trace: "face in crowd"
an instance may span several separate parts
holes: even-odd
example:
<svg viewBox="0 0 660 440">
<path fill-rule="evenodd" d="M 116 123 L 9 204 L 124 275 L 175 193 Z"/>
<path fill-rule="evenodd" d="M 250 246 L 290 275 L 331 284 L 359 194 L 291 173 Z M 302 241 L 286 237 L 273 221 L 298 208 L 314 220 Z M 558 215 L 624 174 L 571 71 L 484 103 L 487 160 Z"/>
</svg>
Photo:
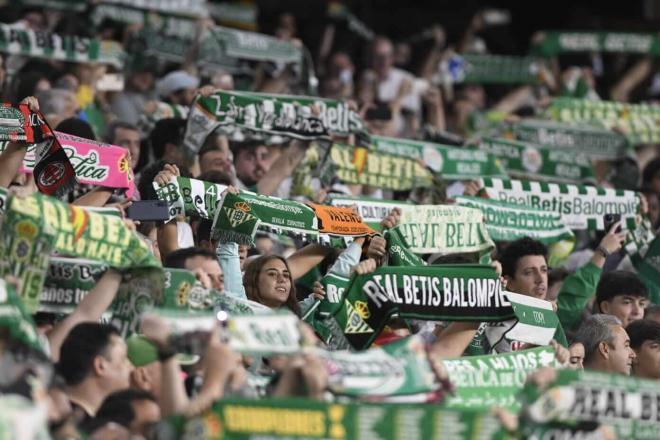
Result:
<svg viewBox="0 0 660 440">
<path fill-rule="evenodd" d="M 507 290 L 516 293 L 532 296 L 541 299 L 546 299 L 548 282 L 548 269 L 545 257 L 542 255 L 528 255 L 519 259 L 516 264 L 514 276 L 506 276 L 507 282 Z"/>
</svg>

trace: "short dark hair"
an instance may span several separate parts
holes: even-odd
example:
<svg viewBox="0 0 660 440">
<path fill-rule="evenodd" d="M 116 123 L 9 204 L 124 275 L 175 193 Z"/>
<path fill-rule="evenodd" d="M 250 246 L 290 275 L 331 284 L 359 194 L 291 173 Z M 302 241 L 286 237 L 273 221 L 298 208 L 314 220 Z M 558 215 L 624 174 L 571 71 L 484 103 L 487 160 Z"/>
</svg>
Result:
<svg viewBox="0 0 660 440">
<path fill-rule="evenodd" d="M 260 146 L 265 146 L 264 141 L 255 140 L 239 141 L 231 141 L 230 139 L 229 144 L 230 149 L 234 155 L 235 159 L 240 152 L 249 150 L 253 150 Z"/>
<path fill-rule="evenodd" d="M 114 143 L 114 139 L 117 131 L 119 129 L 131 130 L 140 132 L 136 126 L 128 122 L 120 120 L 113 120 L 107 127 L 104 139 L 105 143 Z"/>
<path fill-rule="evenodd" d="M 177 268 L 181 269 L 185 268 L 185 262 L 190 258 L 201 256 L 207 257 L 216 260 L 216 255 L 212 251 L 199 247 L 189 247 L 187 248 L 178 249 L 168 254 L 164 261 L 164 267 L 171 268 Z"/>
<path fill-rule="evenodd" d="M 120 336 L 118 329 L 112 325 L 90 322 L 84 322 L 75 326 L 66 337 L 63 342 L 60 351 L 60 357 L 57 366 L 58 373 L 63 377 L 67 385 L 76 385 L 82 382 L 91 372 L 95 358 L 100 355 L 104 354 L 110 344 L 112 335 Z"/>
<path fill-rule="evenodd" d="M 157 174 L 163 169 L 166 164 L 171 163 L 163 160 L 158 160 L 142 169 L 137 187 L 141 200 L 157 200 L 156 192 L 153 186 L 153 182 Z M 178 167 L 182 177 L 191 177 L 190 173 L 187 167 L 183 164 L 173 163 Z"/>
<path fill-rule="evenodd" d="M 656 322 L 656 321 L 644 319 L 645 320 L 636 320 L 632 322 L 626 327 L 626 331 L 630 339 L 630 346 L 634 349 L 640 348 L 643 343 L 648 340 L 656 341 L 660 341 L 660 323 Z"/>
<path fill-rule="evenodd" d="M 232 185 L 231 177 L 227 173 L 220 171 L 215 170 L 211 170 L 203 173 L 198 176 L 197 179 L 217 184 L 226 185 Z"/>
<path fill-rule="evenodd" d="M 166 118 L 157 121 L 149 137 L 149 139 L 154 156 L 157 160 L 162 158 L 165 151 L 165 145 L 169 143 L 181 146 L 186 128 L 186 120 L 179 118 Z"/>
<path fill-rule="evenodd" d="M 649 294 L 645 285 L 635 273 L 629 271 L 619 270 L 615 271 L 607 272 L 602 275 L 596 289 L 596 304 L 600 310 L 600 304 L 604 301 L 608 301 L 617 296 L 626 294 L 627 295 L 649 298 Z"/>
<path fill-rule="evenodd" d="M 217 140 L 218 135 L 215 133 L 210 133 L 207 137 L 198 152 L 198 157 L 201 158 L 205 154 L 212 151 L 217 151 L 221 150 L 220 146 L 218 145 Z"/>
<path fill-rule="evenodd" d="M 62 120 L 54 129 L 60 132 L 83 138 L 92 140 L 96 140 L 95 134 L 91 125 L 87 122 L 78 118 L 73 117 Z"/>
<path fill-rule="evenodd" d="M 135 411 L 132 404 L 137 401 L 141 401 L 148 400 L 157 403 L 154 395 L 144 390 L 128 389 L 115 392 L 106 397 L 98 411 L 95 417 L 113 422 L 128 428 L 135 418 Z"/>
<path fill-rule="evenodd" d="M 536 256 L 542 256 L 547 259 L 547 247 L 542 243 L 529 237 L 523 237 L 508 244 L 504 250 L 500 254 L 498 260 L 502 266 L 502 275 L 514 277 L 518 261 L 522 258 L 529 255 Z"/>
</svg>

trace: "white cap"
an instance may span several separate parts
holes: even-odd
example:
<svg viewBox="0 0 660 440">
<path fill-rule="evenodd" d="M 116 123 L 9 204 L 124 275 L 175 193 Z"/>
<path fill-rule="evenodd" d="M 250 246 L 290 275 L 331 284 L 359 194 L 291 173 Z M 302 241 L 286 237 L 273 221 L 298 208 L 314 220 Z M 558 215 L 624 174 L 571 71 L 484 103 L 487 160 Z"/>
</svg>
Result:
<svg viewBox="0 0 660 440">
<path fill-rule="evenodd" d="M 178 70 L 169 73 L 157 82 L 157 90 L 160 97 L 165 97 L 178 90 L 185 89 L 196 89 L 199 85 L 199 79 L 182 70 Z"/>
</svg>

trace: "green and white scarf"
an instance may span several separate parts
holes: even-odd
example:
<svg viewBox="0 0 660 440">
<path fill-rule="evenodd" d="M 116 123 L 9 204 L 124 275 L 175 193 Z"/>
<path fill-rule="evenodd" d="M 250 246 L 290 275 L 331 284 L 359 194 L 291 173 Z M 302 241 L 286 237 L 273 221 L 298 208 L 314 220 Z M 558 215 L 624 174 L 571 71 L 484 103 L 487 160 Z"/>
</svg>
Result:
<svg viewBox="0 0 660 440">
<path fill-rule="evenodd" d="M 618 438 L 643 439 L 656 439 L 660 437 L 660 409 L 656 403 L 660 398 L 660 387 L 657 382 L 618 374 L 610 374 L 594 371 L 558 370 L 556 379 L 543 391 L 532 383 L 526 385 L 521 396 L 523 400 L 523 422 L 540 423 L 557 422 L 573 426 L 585 423 L 602 424 L 613 428 Z"/>
<path fill-rule="evenodd" d="M 574 234 L 564 223 L 559 213 L 543 211 L 538 209 L 491 199 L 476 197 L 460 196 L 455 198 L 456 204 L 481 210 L 489 236 L 495 241 L 512 241 L 524 237 L 531 237 L 547 245 L 563 240 L 574 240 Z"/>
<path fill-rule="evenodd" d="M 25 6 L 32 6 L 41 7 L 49 9 L 78 12 L 82 12 L 86 10 L 88 6 L 89 2 L 86 0 L 19 0 L 18 3 Z"/>
<path fill-rule="evenodd" d="M 365 40 L 368 41 L 372 41 L 376 35 L 374 31 L 370 28 L 350 11 L 345 5 L 337 1 L 332 1 L 328 3 L 328 17 L 332 19 L 345 21 L 348 29 Z"/>
<path fill-rule="evenodd" d="M 547 345 L 552 340 L 559 325 L 559 320 L 554 310 L 551 302 L 530 296 L 506 291 L 505 293 L 512 306 L 516 317 L 516 321 L 512 328 L 511 328 L 502 335 L 510 340 L 536 345 Z"/>
<path fill-rule="evenodd" d="M 387 264 L 390 266 L 424 266 L 428 263 L 422 259 L 410 250 L 409 246 L 406 240 L 402 235 L 400 229 L 395 228 L 387 230 L 384 234 L 387 244 Z"/>
<path fill-rule="evenodd" d="M 108 19 L 122 23 L 139 25 L 150 28 L 157 32 L 167 35 L 182 38 L 188 38 L 195 35 L 199 25 L 197 21 L 194 19 L 170 15 L 167 13 L 158 13 L 152 10 L 147 10 L 128 6 L 105 3 L 97 4 L 89 17 L 96 26 Z"/>
<path fill-rule="evenodd" d="M 311 208 L 298 202 L 243 191 L 238 195 L 226 193 L 220 201 L 220 207 L 216 210 L 212 230 L 212 238 L 217 239 L 222 243 L 229 242 L 252 245 L 254 241 L 254 237 L 258 229 L 264 229 L 278 233 L 287 232 L 296 235 L 301 235 L 312 240 L 317 240 L 319 235 L 317 217 Z"/>
<path fill-rule="evenodd" d="M 302 50 L 290 42 L 265 34 L 240 30 L 221 26 L 215 26 L 209 29 L 209 33 L 204 39 L 201 45 L 198 62 L 204 63 L 208 62 L 213 63 L 216 59 L 229 58 L 256 61 L 272 61 L 280 63 L 301 63 L 303 56 Z"/>
<path fill-rule="evenodd" d="M 485 137 L 479 143 L 478 148 L 491 154 L 499 159 L 510 176 L 516 178 L 524 178 L 542 181 L 548 181 L 568 183 L 596 183 L 590 159 L 586 154 L 575 151 L 558 149 L 538 144 L 533 144 L 499 138 L 489 138 Z"/>
<path fill-rule="evenodd" d="M 12 339 L 18 340 L 30 347 L 39 351 L 43 351 L 40 344 L 38 334 L 30 312 L 24 303 L 17 294 L 13 285 L 0 278 L 0 328 L 4 328 L 8 330 Z"/>
<path fill-rule="evenodd" d="M 62 314 L 70 314 L 96 284 L 102 275 L 107 269 L 107 265 L 96 261 L 74 258 L 51 257 L 48 274 L 45 281 L 39 302 L 38 311 L 43 312 Z"/>
<path fill-rule="evenodd" d="M 481 177 L 504 177 L 506 174 L 494 156 L 477 150 L 443 145 L 427 142 L 404 139 L 372 136 L 372 143 L 374 150 L 420 160 L 435 173 L 440 175 L 447 180 L 469 180 Z"/>
<path fill-rule="evenodd" d="M 122 69 L 125 55 L 120 43 L 110 41 L 104 41 L 75 36 L 62 36 L 47 32 L 27 30 L 16 26 L 0 23 L 0 51 L 14 55 L 21 55 L 33 58 L 40 58 L 78 63 L 91 63 L 108 64 Z"/>
<path fill-rule="evenodd" d="M 175 15 L 197 17 L 207 17 L 208 13 L 206 5 L 206 0 L 178 0 L 174 1 L 170 0 L 102 0 L 102 3 L 114 5 L 118 7 L 127 7 L 159 12 Z"/>
<path fill-rule="evenodd" d="M 660 39 L 657 35 L 650 33 L 634 33 L 602 31 L 598 32 L 582 31 L 542 31 L 543 39 L 532 48 L 532 53 L 541 56 L 549 57 L 574 52 L 605 52 L 639 54 L 660 56 Z"/>
<path fill-rule="evenodd" d="M 435 382 L 435 375 L 429 363 L 423 339 L 419 336 L 413 336 L 361 352 L 315 350 L 312 352 L 322 359 L 328 372 L 328 386 L 333 393 L 357 397 L 362 396 L 386 396 L 409 395 L 430 392 L 439 387 Z"/>
<path fill-rule="evenodd" d="M 483 265 L 447 265 L 443 266 L 398 267 L 381 267 L 372 273 L 353 277 L 345 293 L 341 307 L 334 317 L 351 345 L 356 349 L 363 349 L 369 346 L 393 316 L 411 319 L 461 321 L 499 321 L 508 319 L 514 316 L 513 309 L 501 290 L 500 281 L 492 267 Z"/>
<path fill-rule="evenodd" d="M 588 123 L 607 128 L 620 130 L 632 144 L 660 143 L 660 129 L 658 123 L 660 116 L 660 106 L 644 104 L 631 104 L 608 101 L 593 101 L 570 98 L 555 98 L 550 106 L 546 109 L 546 113 L 551 119 L 562 122 L 579 122 Z"/>
<path fill-rule="evenodd" d="M 560 363 L 556 361 L 554 348 L 546 347 L 540 347 L 534 349 L 495 355 L 473 356 L 441 360 L 449 375 L 449 379 L 454 386 L 454 395 L 448 396 L 443 403 L 443 407 L 454 409 L 476 409 L 489 410 L 494 407 L 504 408 L 517 413 L 521 407 L 521 403 L 517 395 L 523 389 L 528 373 L 544 367 L 558 367 Z"/>
<path fill-rule="evenodd" d="M 168 203 L 170 219 L 180 215 L 191 216 L 210 219 L 214 217 L 217 203 L 220 201 L 222 194 L 227 186 L 185 177 L 173 177 L 168 184 L 161 186 L 153 181 L 153 186 L 156 191 L 158 199 Z"/>
<path fill-rule="evenodd" d="M 237 3 L 208 3 L 207 7 L 212 18 L 225 25 L 235 28 L 250 30 L 257 30 L 257 16 L 258 12 L 255 4 Z"/>
<path fill-rule="evenodd" d="M 185 119 L 188 117 L 189 107 L 181 105 L 167 103 L 160 101 L 156 103 L 156 106 L 152 113 L 142 112 L 137 123 L 141 138 L 146 139 L 154 128 L 157 122 L 162 119 L 177 118 L 181 118 Z"/>
<path fill-rule="evenodd" d="M 300 322 L 297 316 L 289 312 L 280 311 L 267 314 L 251 315 L 232 315 L 227 322 L 226 330 L 229 346 L 237 352 L 248 355 L 287 355 L 299 353 L 301 348 L 301 336 L 299 328 Z"/>
<path fill-rule="evenodd" d="M 430 186 L 432 182 L 432 173 L 417 160 L 409 157 L 396 155 L 375 151 L 367 151 L 363 148 L 334 144 L 331 148 L 324 165 L 321 170 L 321 180 L 324 185 L 331 185 L 336 178 L 343 183 L 368 185 L 384 189 L 399 190 L 408 190 L 413 188 Z"/>
<path fill-rule="evenodd" d="M 23 290 L 20 294 L 29 310 L 33 311 L 37 309 L 42 287 L 48 270 L 50 251 L 55 249 L 58 253 L 96 260 L 123 271 L 141 270 L 140 277 L 136 275 L 150 291 L 162 294 L 162 270 L 160 262 L 152 255 L 147 244 L 125 226 L 122 220 L 118 217 L 91 212 L 75 205 L 68 205 L 52 198 L 37 193 L 24 198 L 10 197 L 3 225 L 3 275 L 11 274 L 23 280 Z"/>
<path fill-rule="evenodd" d="M 448 438 L 503 440 L 507 437 L 495 416 L 489 411 L 464 411 L 445 409 L 436 404 L 432 404 L 350 403 L 327 402 L 320 400 L 298 398 L 258 399 L 231 399 L 225 398 L 214 403 L 208 411 L 196 417 L 173 416 L 161 422 L 162 432 L 170 432 L 173 438 L 220 438 L 307 439 L 336 439 L 355 440 L 369 438 L 376 438 L 384 440 L 407 439 L 427 439 Z"/>
<path fill-rule="evenodd" d="M 569 151 L 581 153 L 592 159 L 603 159 L 608 160 L 621 159 L 629 154 L 631 146 L 623 135 L 615 131 L 587 125 L 580 125 L 533 119 L 524 119 L 508 126 L 504 133 L 505 137 L 509 133 L 518 140 L 525 142 L 564 149 Z"/>
<path fill-rule="evenodd" d="M 462 206 L 448 205 L 418 205 L 405 210 L 402 215 L 400 223 L 396 228 L 404 238 L 411 251 L 419 254 L 428 253 L 454 254 L 459 253 L 472 253 L 487 254 L 494 248 L 494 244 L 489 236 L 483 221 L 483 215 L 480 210 Z"/>
<path fill-rule="evenodd" d="M 226 133 L 230 133 L 236 128 L 265 135 L 280 135 L 305 140 L 315 139 L 329 141 L 329 126 L 320 118 L 313 116 L 309 106 L 314 102 L 312 98 L 299 98 L 270 95 L 266 96 L 257 94 L 219 91 L 208 97 L 197 96 L 189 113 L 184 141 L 184 145 L 190 154 L 196 154 L 210 133 L 219 128 Z M 335 117 L 344 117 L 340 120 L 332 120 L 348 130 L 349 117 L 353 112 L 348 112 L 346 105 L 333 101 L 337 104 L 333 108 Z M 343 109 L 343 114 L 338 109 Z"/>
<path fill-rule="evenodd" d="M 487 54 L 466 54 L 461 56 L 454 55 L 440 64 L 439 74 L 445 83 L 493 84 L 537 84 L 541 82 L 539 60 L 533 57 L 525 57 Z"/>
<path fill-rule="evenodd" d="M 620 214 L 628 229 L 635 228 L 635 217 L 639 210 L 640 203 L 637 194 L 632 191 L 589 186 L 550 183 L 530 181 L 508 180 L 485 178 L 479 182 L 489 198 L 510 203 L 561 214 L 562 219 L 566 226 L 574 230 L 603 230 L 604 226 L 603 215 L 608 214 Z"/>
</svg>

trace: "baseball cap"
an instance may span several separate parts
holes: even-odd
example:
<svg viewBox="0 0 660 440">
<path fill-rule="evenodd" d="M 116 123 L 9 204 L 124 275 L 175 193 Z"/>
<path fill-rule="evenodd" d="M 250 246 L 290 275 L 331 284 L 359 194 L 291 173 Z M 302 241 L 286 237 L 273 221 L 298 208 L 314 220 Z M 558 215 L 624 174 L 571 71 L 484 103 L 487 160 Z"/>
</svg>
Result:
<svg viewBox="0 0 660 440">
<path fill-rule="evenodd" d="M 196 77 L 182 70 L 178 70 L 169 73 L 157 82 L 157 89 L 158 93 L 161 97 L 165 97 L 178 90 L 185 89 L 194 89 L 198 87 L 200 80 Z"/>
<path fill-rule="evenodd" d="M 141 367 L 158 361 L 158 355 L 157 348 L 145 338 L 141 335 L 135 334 L 126 339 L 127 349 L 127 356 L 134 367 Z M 177 362 L 182 365 L 192 365 L 199 361 L 200 356 L 180 353 L 176 355 Z"/>
</svg>

